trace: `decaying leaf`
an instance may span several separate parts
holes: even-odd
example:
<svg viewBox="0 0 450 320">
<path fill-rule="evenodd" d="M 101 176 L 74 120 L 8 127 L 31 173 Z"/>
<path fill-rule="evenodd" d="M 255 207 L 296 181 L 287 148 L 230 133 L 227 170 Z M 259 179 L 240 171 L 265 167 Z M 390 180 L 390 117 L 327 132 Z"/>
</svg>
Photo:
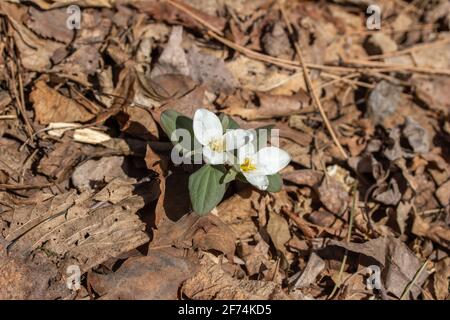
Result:
<svg viewBox="0 0 450 320">
<path fill-rule="evenodd" d="M 311 299 L 448 299 L 450 230 L 450 125 L 449 118 L 450 54 L 448 1 L 385 1 L 351 0 L 315 1 L 221 0 L 0 0 L 0 299 Z M 273 128 L 269 143 L 288 152 L 292 160 L 281 173 L 283 184 L 279 193 L 259 190 L 246 183 L 239 172 L 228 184 L 222 200 L 206 217 L 193 213 L 187 181 L 201 164 L 175 164 L 172 160 L 173 144 L 162 126 L 161 115 L 171 109 L 191 118 L 200 107 L 212 111 L 244 129 Z M 82 287 L 77 291 L 67 289 L 68 266 L 80 266 Z M 374 4 L 381 6 L 383 19 L 381 32 L 369 32 L 373 16 L 365 9 Z M 380 290 L 368 288 L 367 267 L 381 267 Z M 314 93 L 321 104 L 311 103 Z M 342 145 L 349 157 L 338 151 Z"/>
<path fill-rule="evenodd" d="M 261 196 L 259 192 L 251 189 L 245 189 L 221 203 L 217 208 L 217 214 L 234 232 L 238 239 L 247 239 L 257 233 L 257 226 L 253 220 L 259 215 L 256 207 Z"/>
<path fill-rule="evenodd" d="M 296 289 L 307 287 L 311 285 L 315 280 L 318 275 L 323 271 L 325 267 L 325 262 L 317 254 L 313 252 L 309 258 L 308 263 L 305 268 L 302 272 L 299 278 L 298 278 L 293 286 Z"/>
<path fill-rule="evenodd" d="M 55 90 L 51 88 L 43 81 L 38 81 L 36 84 L 34 89 L 30 96 L 30 98 L 33 103 L 37 121 L 42 124 L 48 124 L 54 122 L 84 122 L 90 120 L 95 116 L 85 109 L 83 105 L 77 103 L 77 102 L 62 95 Z"/>
<path fill-rule="evenodd" d="M 397 86 L 393 85 L 386 81 L 381 81 L 371 93 L 368 102 L 368 111 L 369 115 L 374 121 L 376 123 L 382 122 L 385 118 L 393 114 L 396 110 L 400 102 L 402 90 L 402 88 Z"/>
<path fill-rule="evenodd" d="M 198 268 L 192 259 L 183 258 L 181 254 L 166 249 L 160 249 L 156 250 L 151 250 L 147 256 L 133 257 L 126 260 L 117 271 L 106 275 L 95 273 L 90 275 L 90 282 L 96 292 L 100 295 L 100 299 L 105 300 L 153 300 L 176 299 L 178 296 L 178 290 L 182 283 L 184 281 L 194 274 Z"/>
<path fill-rule="evenodd" d="M 267 226 L 267 231 L 270 236 L 275 248 L 281 252 L 285 252 L 286 248 L 285 249 L 285 244 L 290 240 L 291 236 L 289 231 L 289 227 L 288 223 L 285 218 L 275 213 L 271 212 Z"/>
<path fill-rule="evenodd" d="M 412 228 L 412 232 L 417 235 L 426 237 L 439 244 L 446 248 L 450 247 L 450 228 L 445 222 L 441 221 L 437 221 L 433 223 L 428 223 L 418 215 L 415 215 L 414 222 Z"/>
<path fill-rule="evenodd" d="M 349 243 L 331 240 L 328 244 L 330 246 L 338 246 L 353 252 L 359 253 L 372 258 L 381 266 L 381 279 L 385 288 L 399 298 L 403 293 L 408 285 L 410 284 L 422 265 L 420 261 L 410 250 L 404 243 L 397 239 L 392 237 L 381 237 L 376 239 L 370 240 L 364 243 Z M 422 285 L 428 277 L 428 273 L 425 269 L 419 276 L 419 277 L 412 286 L 409 294 L 414 298 L 420 294 Z"/>
<path fill-rule="evenodd" d="M 11 213 L 9 222 L 11 227 L 5 234 L 5 239 L 11 243 L 7 248 L 11 256 L 25 259 L 31 257 L 42 251 L 52 256 L 52 261 L 60 267 L 73 264 L 78 265 L 83 272 L 110 258 L 137 247 L 148 241 L 148 236 L 143 232 L 144 226 L 135 213 L 144 206 L 144 199 L 137 195 L 133 195 L 134 179 L 125 180 L 115 179 L 97 193 L 93 194 L 86 192 L 78 196 L 74 192 L 70 192 L 55 196 L 41 203 L 14 208 Z"/>
<path fill-rule="evenodd" d="M 320 199 L 325 207 L 333 213 L 340 215 L 345 211 L 348 205 L 349 201 L 349 197 L 348 193 L 345 189 L 344 185 L 336 180 L 335 178 L 330 177 L 323 179 L 322 183 L 318 189 Z"/>
<path fill-rule="evenodd" d="M 207 262 L 202 267 L 198 273 L 184 283 L 182 287 L 182 293 L 192 299 L 197 300 L 216 299 L 221 300 L 225 299 L 240 300 L 268 300 L 272 299 L 281 300 L 289 300 L 289 298 L 275 282 L 251 280 L 239 280 L 226 273 L 219 265 Z"/>
</svg>

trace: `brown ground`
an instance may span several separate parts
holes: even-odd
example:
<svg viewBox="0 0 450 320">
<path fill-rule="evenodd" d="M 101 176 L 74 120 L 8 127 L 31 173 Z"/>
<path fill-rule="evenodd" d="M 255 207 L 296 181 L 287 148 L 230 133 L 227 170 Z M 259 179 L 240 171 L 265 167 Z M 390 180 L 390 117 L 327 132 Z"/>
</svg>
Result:
<svg viewBox="0 0 450 320">
<path fill-rule="evenodd" d="M 70 14 L 61 0 L 12 1 L 0 1 L 0 298 L 5 299 L 359 299 L 449 299 L 450 264 L 450 91 L 450 2 L 445 0 L 393 1 L 340 0 L 330 1 L 218 0 L 85 0 L 77 1 L 81 8 L 81 29 L 70 30 L 65 24 Z M 283 172 L 284 186 L 280 193 L 259 192 L 247 185 L 233 181 L 220 205 L 202 218 L 191 212 L 186 178 L 195 170 L 192 166 L 174 166 L 170 160 L 171 143 L 160 128 L 160 112 L 171 109 L 191 116 L 199 106 L 230 115 L 244 128 L 273 124 L 280 130 L 280 146 L 289 152 L 293 161 Z M 381 8 L 381 30 L 368 30 L 366 8 L 376 2 Z M 81 287 L 76 291 L 67 290 L 66 281 L 78 267 L 81 273 Z M 376 290 L 366 284 L 380 274 Z"/>
</svg>

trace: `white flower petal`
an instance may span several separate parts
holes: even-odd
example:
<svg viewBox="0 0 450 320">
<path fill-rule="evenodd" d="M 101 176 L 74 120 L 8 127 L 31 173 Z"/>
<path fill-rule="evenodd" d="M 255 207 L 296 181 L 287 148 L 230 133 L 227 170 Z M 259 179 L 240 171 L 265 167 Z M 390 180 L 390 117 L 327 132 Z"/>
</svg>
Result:
<svg viewBox="0 0 450 320">
<path fill-rule="evenodd" d="M 222 125 L 219 118 L 215 114 L 210 111 L 206 109 L 198 109 L 195 113 L 193 119 L 193 128 L 194 134 L 196 138 L 202 145 L 206 145 L 213 140 L 221 138 L 223 135 L 223 130 Z"/>
<path fill-rule="evenodd" d="M 227 160 L 227 153 L 223 152 L 218 152 L 211 150 L 208 146 L 204 146 L 203 149 L 203 156 L 206 163 L 215 165 L 218 164 L 224 164 Z"/>
<path fill-rule="evenodd" d="M 253 136 L 249 131 L 241 129 L 236 129 L 232 130 L 227 130 L 227 131 L 224 136 L 226 149 L 228 151 L 236 149 L 238 149 L 253 140 Z"/>
<path fill-rule="evenodd" d="M 254 157 L 256 150 L 256 149 L 253 143 L 251 142 L 239 148 L 237 154 L 238 160 L 238 164 L 242 164 L 245 160 L 246 158 L 250 158 Z"/>
<path fill-rule="evenodd" d="M 265 190 L 268 188 L 269 182 L 268 177 L 264 175 L 260 175 L 254 174 L 243 173 L 248 182 L 255 186 L 259 189 L 261 190 Z"/>
<path fill-rule="evenodd" d="M 275 147 L 265 147 L 258 151 L 255 156 L 256 166 L 258 172 L 266 175 L 270 175 L 274 174 L 278 172 L 288 165 L 291 160 L 289 154 L 285 151 L 279 148 Z"/>
</svg>

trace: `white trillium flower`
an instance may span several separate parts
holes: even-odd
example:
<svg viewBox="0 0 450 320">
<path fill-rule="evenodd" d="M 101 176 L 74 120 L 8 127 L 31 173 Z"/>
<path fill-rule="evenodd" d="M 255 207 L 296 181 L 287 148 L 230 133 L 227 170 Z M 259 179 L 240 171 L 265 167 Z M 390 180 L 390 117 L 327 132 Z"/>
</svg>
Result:
<svg viewBox="0 0 450 320">
<path fill-rule="evenodd" d="M 269 181 L 268 176 L 275 174 L 287 166 L 291 160 L 289 154 L 285 151 L 279 148 L 271 146 L 272 147 L 265 147 L 256 152 L 255 151 L 255 147 L 251 142 L 238 150 L 238 162 L 240 170 L 247 180 L 247 181 L 261 190 L 266 190 L 269 185 Z"/>
<path fill-rule="evenodd" d="M 247 131 L 242 129 L 228 130 L 225 134 L 220 119 L 212 112 L 206 109 L 199 109 L 194 113 L 193 124 L 193 129 L 195 137 L 203 147 L 202 150 L 205 162 L 212 164 L 225 164 L 228 160 L 228 152 L 240 148 L 252 140 L 253 136 Z"/>
</svg>

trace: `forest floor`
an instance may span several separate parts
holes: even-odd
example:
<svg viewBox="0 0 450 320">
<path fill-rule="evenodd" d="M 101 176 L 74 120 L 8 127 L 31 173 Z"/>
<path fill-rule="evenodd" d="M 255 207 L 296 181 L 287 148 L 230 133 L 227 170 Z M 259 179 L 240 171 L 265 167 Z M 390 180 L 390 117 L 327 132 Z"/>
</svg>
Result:
<svg viewBox="0 0 450 320">
<path fill-rule="evenodd" d="M 377 0 L 292 1 L 262 0 L 38 0 L 24 1 L 0 1 L 0 299 L 325 299 L 344 300 L 389 299 L 449 300 L 450 254 L 450 2 L 443 0 Z M 281 173 L 284 182 L 281 192 L 266 192 L 237 181 L 230 183 L 222 202 L 207 215 L 192 213 L 187 180 L 197 166 L 172 164 L 171 157 L 172 143 L 161 128 L 161 113 L 170 109 L 191 117 L 199 107 L 230 116 L 243 128 L 272 125 L 279 133 L 279 146 L 290 154 L 292 161 Z"/>
</svg>

